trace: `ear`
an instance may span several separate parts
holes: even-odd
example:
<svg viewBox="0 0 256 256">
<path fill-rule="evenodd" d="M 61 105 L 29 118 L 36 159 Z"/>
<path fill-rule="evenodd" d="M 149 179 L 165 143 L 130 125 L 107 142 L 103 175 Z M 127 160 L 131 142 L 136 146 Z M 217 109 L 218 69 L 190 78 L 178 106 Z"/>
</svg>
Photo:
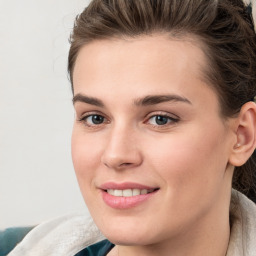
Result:
<svg viewBox="0 0 256 256">
<path fill-rule="evenodd" d="M 250 157 L 254 151 L 256 147 L 256 104 L 253 102 L 249 102 L 245 104 L 244 104 L 240 111 L 239 115 L 236 119 L 235 125 L 236 137 L 236 141 L 232 148 L 231 153 L 229 159 L 229 163 L 233 165 L 234 166 L 241 166 L 246 163 L 246 162 Z"/>
</svg>

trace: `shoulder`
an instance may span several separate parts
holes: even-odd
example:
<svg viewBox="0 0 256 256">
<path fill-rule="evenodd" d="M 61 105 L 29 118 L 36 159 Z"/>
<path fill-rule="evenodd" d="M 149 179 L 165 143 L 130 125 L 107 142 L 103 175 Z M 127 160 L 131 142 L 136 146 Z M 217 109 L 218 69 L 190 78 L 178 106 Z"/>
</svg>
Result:
<svg viewBox="0 0 256 256">
<path fill-rule="evenodd" d="M 0 230 L 0 255 L 7 255 L 16 245 L 22 241 L 22 240 L 26 235 L 28 233 L 35 227 L 32 226 L 30 227 L 14 227 L 8 228 L 4 230 Z"/>
<path fill-rule="evenodd" d="M 77 213 L 63 216 L 47 221 L 37 226 L 25 236 L 21 243 L 16 246 L 9 256 L 28 256 L 32 255 L 43 256 L 47 255 L 48 256 L 73 256 L 84 248 L 101 240 L 105 239 L 98 229 L 94 223 L 92 219 L 84 214 Z"/>
<path fill-rule="evenodd" d="M 228 249 L 227 256 L 238 256 L 242 255 L 247 256 L 254 256 L 256 252 L 256 207 L 255 203 L 239 192 L 235 190 L 232 190 L 232 195 L 230 209 L 230 218 L 231 228 L 230 241 Z"/>
</svg>

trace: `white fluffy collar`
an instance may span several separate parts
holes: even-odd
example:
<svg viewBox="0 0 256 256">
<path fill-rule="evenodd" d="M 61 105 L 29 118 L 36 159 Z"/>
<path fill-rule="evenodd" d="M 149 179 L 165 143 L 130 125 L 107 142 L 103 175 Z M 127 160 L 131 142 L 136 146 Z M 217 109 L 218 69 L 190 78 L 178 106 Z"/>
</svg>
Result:
<svg viewBox="0 0 256 256">
<path fill-rule="evenodd" d="M 256 256 L 256 205 L 250 200 L 242 194 L 237 191 L 233 190 L 232 193 L 231 205 L 230 207 L 231 233 L 230 240 L 227 254 L 226 256 Z"/>
</svg>

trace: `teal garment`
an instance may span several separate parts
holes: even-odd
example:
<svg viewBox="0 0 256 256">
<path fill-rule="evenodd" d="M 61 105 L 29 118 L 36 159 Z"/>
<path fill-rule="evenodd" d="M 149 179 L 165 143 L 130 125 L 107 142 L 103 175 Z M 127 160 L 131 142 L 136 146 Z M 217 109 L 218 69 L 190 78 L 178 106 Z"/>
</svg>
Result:
<svg viewBox="0 0 256 256">
<path fill-rule="evenodd" d="M 0 229 L 0 256 L 6 256 L 25 236 L 28 232 L 34 228 L 35 227 L 16 227 L 12 228 L 8 228 L 2 231 Z"/>
<path fill-rule="evenodd" d="M 75 255 L 76 256 L 106 256 L 107 254 L 115 245 L 108 241 L 108 240 L 104 240 L 87 247 Z"/>
</svg>

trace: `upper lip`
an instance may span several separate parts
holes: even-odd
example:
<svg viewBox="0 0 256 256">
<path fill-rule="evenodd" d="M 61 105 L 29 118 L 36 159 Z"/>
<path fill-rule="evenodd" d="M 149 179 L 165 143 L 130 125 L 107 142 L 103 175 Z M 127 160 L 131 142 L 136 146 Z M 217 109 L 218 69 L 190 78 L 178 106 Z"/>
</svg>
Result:
<svg viewBox="0 0 256 256">
<path fill-rule="evenodd" d="M 107 182 L 103 184 L 99 187 L 99 188 L 103 190 L 113 189 L 117 190 L 134 189 L 141 189 L 139 190 L 145 189 L 149 190 L 153 189 L 157 189 L 157 187 L 153 187 L 137 183 L 131 182 L 118 183 L 112 182 Z"/>
</svg>

